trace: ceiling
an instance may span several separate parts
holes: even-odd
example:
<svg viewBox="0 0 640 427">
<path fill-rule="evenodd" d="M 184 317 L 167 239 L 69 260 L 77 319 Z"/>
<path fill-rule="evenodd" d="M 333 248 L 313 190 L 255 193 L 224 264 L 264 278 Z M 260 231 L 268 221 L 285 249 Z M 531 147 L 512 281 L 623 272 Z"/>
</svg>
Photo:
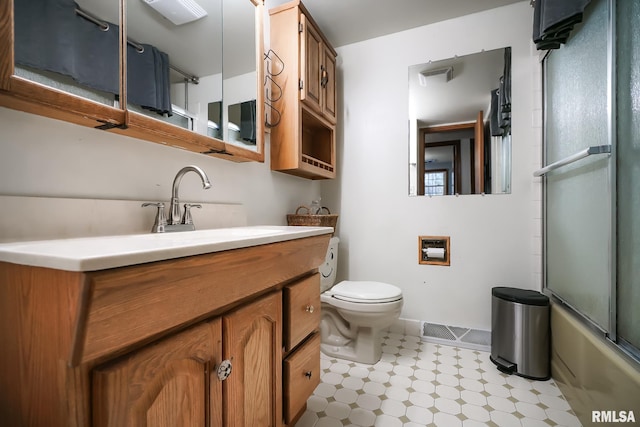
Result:
<svg viewBox="0 0 640 427">
<path fill-rule="evenodd" d="M 337 47 L 425 25 L 519 2 L 524 0 L 304 0 L 304 4 L 320 27 L 322 31 L 333 46 Z M 265 0 L 266 9 L 286 3 L 290 0 Z"/>
</svg>

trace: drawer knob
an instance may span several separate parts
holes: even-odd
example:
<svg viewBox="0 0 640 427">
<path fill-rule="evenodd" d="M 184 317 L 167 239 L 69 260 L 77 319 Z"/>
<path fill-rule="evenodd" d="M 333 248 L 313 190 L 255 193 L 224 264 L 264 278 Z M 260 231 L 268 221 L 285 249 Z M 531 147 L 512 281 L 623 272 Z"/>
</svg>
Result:
<svg viewBox="0 0 640 427">
<path fill-rule="evenodd" d="M 312 375 L 312 371 L 308 371 L 305 373 L 305 377 L 308 377 L 306 378 L 311 379 Z"/>
<path fill-rule="evenodd" d="M 313 313 L 315 309 L 313 305 L 307 305 L 305 309 L 305 311 L 310 312 L 308 313 Z"/>
</svg>

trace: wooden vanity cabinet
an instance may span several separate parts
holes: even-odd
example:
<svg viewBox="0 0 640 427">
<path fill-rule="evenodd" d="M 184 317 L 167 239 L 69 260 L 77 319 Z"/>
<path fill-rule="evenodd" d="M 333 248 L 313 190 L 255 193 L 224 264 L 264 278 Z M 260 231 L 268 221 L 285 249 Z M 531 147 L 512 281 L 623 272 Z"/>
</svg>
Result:
<svg viewBox="0 0 640 427">
<path fill-rule="evenodd" d="M 280 113 L 280 122 L 271 131 L 271 169 L 311 179 L 321 179 L 334 178 L 336 174 L 336 72 L 335 59 L 337 55 L 305 7 L 299 0 L 295 0 L 270 10 L 270 47 L 282 61 L 281 72 L 272 76 L 274 82 L 271 93 L 283 93 L 273 104 L 274 108 Z M 273 68 L 277 69 L 278 65 L 274 64 Z"/>
<path fill-rule="evenodd" d="M 295 319 L 295 311 L 282 288 L 315 287 L 319 296 L 317 267 L 324 259 L 330 235 L 323 235 L 245 248 L 93 272 L 74 272 L 0 262 L 0 419 L 3 425 L 61 427 L 145 426 L 228 427 L 283 426 L 283 358 L 292 362 L 306 372 L 313 368 L 312 381 L 317 381 L 319 365 L 319 346 L 307 346 L 308 339 L 319 326 L 316 320 L 308 323 L 294 351 L 286 352 L 283 337 L 290 329 L 283 326 L 283 319 Z M 304 402 L 316 387 L 298 377 L 284 386 L 289 394 Z M 217 370 L 225 359 L 232 363 L 231 374 L 222 382 Z M 303 356 L 295 356 L 300 348 L 307 348 Z"/>
</svg>

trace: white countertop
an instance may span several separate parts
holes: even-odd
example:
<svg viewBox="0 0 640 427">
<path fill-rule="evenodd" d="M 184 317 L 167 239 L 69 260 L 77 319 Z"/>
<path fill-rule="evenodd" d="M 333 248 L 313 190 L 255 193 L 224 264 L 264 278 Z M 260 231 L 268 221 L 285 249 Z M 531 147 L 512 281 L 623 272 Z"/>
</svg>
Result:
<svg viewBox="0 0 640 427">
<path fill-rule="evenodd" d="M 94 271 L 182 257 L 254 246 L 332 233 L 334 228 L 327 227 L 274 226 L 252 226 L 165 233 L 153 233 L 130 235 L 94 237 L 7 243 L 0 244 L 0 260 L 10 263 L 72 271 Z"/>
</svg>

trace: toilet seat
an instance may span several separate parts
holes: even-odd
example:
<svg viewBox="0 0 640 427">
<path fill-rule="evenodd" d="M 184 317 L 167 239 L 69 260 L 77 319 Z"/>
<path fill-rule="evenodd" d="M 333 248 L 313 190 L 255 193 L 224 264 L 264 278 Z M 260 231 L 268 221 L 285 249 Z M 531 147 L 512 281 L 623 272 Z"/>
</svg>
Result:
<svg viewBox="0 0 640 427">
<path fill-rule="evenodd" d="M 326 293 L 337 299 L 344 301 L 363 304 L 375 304 L 393 302 L 398 301 L 402 299 L 402 293 L 401 289 L 393 285 L 381 282 L 367 281 L 343 281 L 334 286 Z"/>
</svg>

